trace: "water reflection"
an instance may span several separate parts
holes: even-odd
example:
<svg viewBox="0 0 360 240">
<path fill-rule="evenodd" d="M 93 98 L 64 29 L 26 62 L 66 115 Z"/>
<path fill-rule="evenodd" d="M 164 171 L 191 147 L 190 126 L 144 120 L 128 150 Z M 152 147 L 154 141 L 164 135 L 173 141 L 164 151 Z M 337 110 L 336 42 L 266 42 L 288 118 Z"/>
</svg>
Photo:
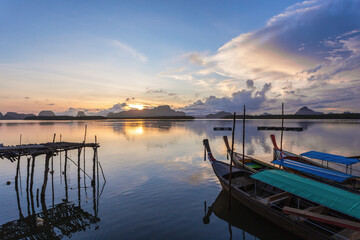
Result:
<svg viewBox="0 0 360 240">
<path fill-rule="evenodd" d="M 271 222 L 267 221 L 256 213 L 237 202 L 232 196 L 231 201 L 231 210 L 229 213 L 228 204 L 228 192 L 222 190 L 217 197 L 210 207 L 206 207 L 206 201 L 205 204 L 205 215 L 203 218 L 203 223 L 206 224 L 211 225 L 211 217 L 213 213 L 218 218 L 229 223 L 229 238 L 231 239 L 233 235 L 231 227 L 233 226 L 242 230 L 242 239 L 294 239 L 298 239 L 294 236 L 292 236 L 282 230 L 276 225 Z"/>
<path fill-rule="evenodd" d="M 68 170 L 68 160 L 73 161 L 68 155 L 68 151 L 65 151 L 64 168 L 63 176 L 65 184 L 65 198 L 54 194 L 59 192 L 54 190 L 54 170 L 53 165 L 54 157 L 52 153 L 47 153 L 45 159 L 45 167 L 40 197 L 39 196 L 39 188 L 37 188 L 35 196 L 33 188 L 34 182 L 34 174 L 36 166 L 35 162 L 39 161 L 35 155 L 31 157 L 27 157 L 26 186 L 26 210 L 22 209 L 21 199 L 22 192 L 20 172 L 21 158 L 17 157 L 17 166 L 15 180 L 15 188 L 17 205 L 19 216 L 17 220 L 10 221 L 0 226 L 0 239 L 60 239 L 64 237 L 72 238 L 72 234 L 90 229 L 97 230 L 99 225 L 100 219 L 98 216 L 99 208 L 99 200 L 105 185 L 104 181 L 100 192 L 99 170 L 95 171 L 99 166 L 97 154 L 97 147 L 94 147 L 93 175 L 91 183 L 91 187 L 86 187 L 85 172 L 84 170 L 84 184 L 80 182 L 81 177 L 80 170 L 81 148 L 78 149 L 77 186 L 77 206 L 75 202 L 69 201 Z M 86 188 L 92 189 L 92 213 L 82 208 L 81 188 L 84 188 L 86 201 L 89 200 Z M 51 187 L 51 202 L 46 201 L 46 193 Z M 51 185 L 47 186 L 49 174 L 51 177 Z M 55 203 L 55 198 L 62 199 L 60 203 Z M 50 169 L 50 160 L 51 162 L 51 172 Z"/>
<path fill-rule="evenodd" d="M 202 139 L 207 138 L 211 139 L 212 151 L 216 158 L 226 161 L 226 149 L 222 138 L 223 134 L 230 137 L 231 132 L 213 130 L 214 127 L 232 127 L 232 120 L 195 120 L 191 121 L 147 120 L 101 120 L 97 121 L 58 121 L 53 124 L 40 124 L 36 121 L 0 121 L 0 143 L 7 145 L 19 144 L 19 137 L 21 133 L 23 144 L 52 141 L 53 134 L 62 135 L 63 141 L 83 142 L 84 124 L 88 126 L 88 141 L 93 140 L 95 134 L 101 145 L 99 152 L 108 183 L 101 196 L 102 186 L 98 187 L 97 181 L 92 185 L 88 176 L 80 172 L 82 179 L 78 181 L 78 168 L 69 160 L 65 168 L 64 153 L 60 165 L 57 157 L 54 161 L 55 170 L 54 181 L 54 205 L 52 194 L 52 177 L 50 172 L 45 200 L 48 217 L 59 204 L 70 204 L 102 220 L 85 228 L 91 227 L 91 231 L 78 230 L 77 234 L 72 233 L 71 239 L 112 239 L 116 238 L 137 239 L 148 239 L 150 235 L 157 239 L 229 239 L 231 229 L 233 239 L 242 239 L 244 234 L 246 239 L 270 238 L 261 232 L 272 224 L 255 217 L 253 212 L 237 206 L 229 230 L 228 226 L 227 203 L 217 206 L 218 200 L 211 204 L 221 187 L 209 164 L 203 161 L 203 150 Z M 2 204 L 0 204 L 0 224 L 17 221 L 46 212 L 41 201 L 41 191 L 44 178 L 44 168 L 45 158 L 37 157 L 35 162 L 31 159 L 22 160 L 18 191 L 14 191 L 14 184 L 7 186 L 5 181 L 14 179 L 16 163 L 0 160 L 0 189 Z M 314 150 L 336 154 L 359 155 L 360 135 L 360 121 L 345 121 L 285 120 L 285 127 L 306 127 L 304 132 L 284 132 L 283 148 L 295 153 L 299 153 Z M 280 131 L 258 131 L 256 126 L 281 126 L 281 120 L 246 120 L 245 152 L 249 155 L 268 161 L 272 161 L 272 145 L 269 135 L 274 134 L 280 140 Z M 237 121 L 235 137 L 235 150 L 242 152 L 242 120 Z M 93 172 L 92 157 L 92 150 L 87 150 L 86 155 L 91 164 L 81 165 L 91 177 Z M 275 227 L 267 231 L 275 240 L 284 231 Z M 203 204 L 204 199 L 209 200 L 212 207 L 204 213 Z M 77 163 L 78 151 L 68 152 L 68 156 Z M 70 238 L 55 227 L 46 232 L 52 231 L 65 238 Z M 203 224 L 202 219 L 207 213 L 209 217 L 209 225 Z M 33 186 L 24 183 L 33 179 Z M 99 230 L 93 231 L 94 227 L 99 226 Z M 101 211 L 97 210 L 101 204 Z"/>
</svg>

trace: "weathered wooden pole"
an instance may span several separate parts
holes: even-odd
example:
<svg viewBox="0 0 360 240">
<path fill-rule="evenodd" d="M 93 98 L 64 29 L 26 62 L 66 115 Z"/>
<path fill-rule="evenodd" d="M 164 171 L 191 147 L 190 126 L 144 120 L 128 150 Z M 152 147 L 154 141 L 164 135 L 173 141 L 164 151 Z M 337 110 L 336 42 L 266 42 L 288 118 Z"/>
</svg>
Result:
<svg viewBox="0 0 360 240">
<path fill-rule="evenodd" d="M 243 137 L 242 141 L 243 139 L 243 145 L 242 143 L 243 147 L 243 153 L 242 151 L 243 159 L 243 166 L 244 168 L 245 160 L 245 115 L 246 115 L 245 113 L 246 109 L 245 111 L 245 106 L 244 104 L 243 117 Z"/>
<path fill-rule="evenodd" d="M 60 179 L 60 184 L 62 184 L 62 153 L 61 150 L 59 154 L 60 156 L 60 175 L 59 173 Z M 60 133 L 60 143 L 62 140 L 62 136 Z"/>
<path fill-rule="evenodd" d="M 19 214 L 20 218 L 23 218 L 23 216 L 21 208 L 20 200 L 19 196 L 18 181 L 18 176 L 20 164 L 20 156 L 18 156 L 17 171 L 16 170 L 15 185 L 15 189 L 17 198 L 17 202 L 19 211 Z"/>
<path fill-rule="evenodd" d="M 84 187 L 86 195 L 87 195 L 86 186 L 86 178 L 85 174 L 86 170 L 86 165 L 85 158 L 86 160 L 85 153 L 86 149 L 84 146 L 83 157 L 83 170 L 84 174 L 83 175 L 84 183 Z M 86 140 L 87 132 L 87 124 L 85 124 L 85 130 L 83 143 L 85 144 Z"/>
<path fill-rule="evenodd" d="M 65 158 L 64 173 L 65 189 L 66 203 L 68 202 L 68 193 L 67 178 L 67 159 L 68 161 L 67 153 L 67 149 L 65 152 Z"/>
<path fill-rule="evenodd" d="M 54 170 L 53 159 L 54 157 L 52 153 L 51 162 L 51 177 L 52 193 L 52 206 L 54 209 Z M 56 136 L 56 132 L 55 134 L 54 132 L 53 143 L 55 143 Z"/>
<path fill-rule="evenodd" d="M 231 191 L 232 175 L 232 169 L 233 161 L 234 145 L 234 140 L 235 128 L 236 116 L 236 112 L 234 112 L 233 121 L 232 139 L 231 156 L 230 162 L 230 166 L 229 183 L 229 187 L 228 200 L 229 198 L 228 206 L 229 212 L 231 208 Z"/>
<path fill-rule="evenodd" d="M 20 169 L 19 171 L 20 167 L 20 161 L 21 157 L 19 156 L 18 155 L 17 164 L 16 170 L 15 183 L 15 188 L 18 188 L 18 183 L 19 173 Z"/>
<path fill-rule="evenodd" d="M 45 201 L 45 195 L 48 178 L 49 168 L 50 157 L 53 155 L 49 153 L 47 153 L 45 159 L 45 166 L 44 175 L 44 179 L 41 191 L 41 200 L 42 202 Z"/>
<path fill-rule="evenodd" d="M 31 173 L 30 186 L 30 192 L 32 192 L 33 188 L 33 184 L 34 172 L 35 162 L 35 158 L 36 158 L 34 154 L 32 157 Z"/>
<path fill-rule="evenodd" d="M 80 207 L 81 198 L 80 183 L 81 176 L 80 178 L 80 164 L 81 152 L 81 148 L 79 148 L 78 151 L 78 170 L 77 168 L 78 172 L 78 203 Z"/>
<path fill-rule="evenodd" d="M 281 140 L 280 149 L 282 152 L 283 138 L 284 123 L 284 103 L 282 103 L 282 120 L 281 135 Z"/>
<path fill-rule="evenodd" d="M 27 159 L 27 173 L 26 186 L 27 202 L 28 215 L 30 215 L 30 206 L 29 191 L 29 181 L 30 167 L 30 163 L 31 159 L 29 156 Z"/>
</svg>

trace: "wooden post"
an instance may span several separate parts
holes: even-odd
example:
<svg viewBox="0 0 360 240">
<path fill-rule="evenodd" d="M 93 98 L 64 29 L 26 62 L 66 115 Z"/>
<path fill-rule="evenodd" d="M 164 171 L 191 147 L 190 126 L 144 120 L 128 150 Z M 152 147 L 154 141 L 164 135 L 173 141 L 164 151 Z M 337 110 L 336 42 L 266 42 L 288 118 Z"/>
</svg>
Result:
<svg viewBox="0 0 360 240">
<path fill-rule="evenodd" d="M 282 120 L 281 135 L 281 140 L 280 149 L 282 152 L 283 138 L 284 123 L 284 103 L 282 103 Z"/>
<path fill-rule="evenodd" d="M 243 156 L 243 167 L 244 169 L 245 159 L 245 110 L 246 112 L 245 108 L 245 104 L 244 106 L 243 115 L 243 145 L 242 143 L 243 147 L 243 154 L 242 152 Z"/>
<path fill-rule="evenodd" d="M 18 156 L 18 160 L 16 173 L 15 182 L 15 189 L 17 198 L 17 202 L 19 211 L 19 214 L 20 218 L 23 218 L 21 207 L 19 195 L 18 182 L 18 177 L 20 165 L 20 156 Z"/>
<path fill-rule="evenodd" d="M 232 174 L 233 157 L 234 149 L 234 140 L 235 128 L 236 116 L 236 112 L 234 112 L 233 120 L 233 124 L 232 139 L 231 157 L 230 163 L 230 167 L 229 182 L 229 190 L 228 199 L 229 197 L 228 208 L 230 212 L 231 206 L 231 190 Z"/>
<path fill-rule="evenodd" d="M 37 157 L 33 156 L 32 155 L 32 159 L 31 172 L 30 187 L 30 192 L 32 192 L 33 188 L 33 181 L 34 175 L 35 159 Z"/>
<path fill-rule="evenodd" d="M 65 158 L 64 173 L 65 189 L 66 203 L 68 202 L 68 193 L 67 178 L 67 159 L 68 161 L 67 153 L 67 149 L 65 152 Z"/>
<path fill-rule="evenodd" d="M 35 159 L 37 157 L 33 156 L 32 157 L 31 173 L 30 184 L 30 196 L 31 202 L 32 214 L 35 214 L 34 200 L 33 193 L 33 181 L 34 175 Z"/>
<path fill-rule="evenodd" d="M 78 170 L 77 168 L 78 172 L 78 203 L 80 207 L 81 198 L 80 183 L 80 162 L 81 152 L 81 148 L 79 148 L 78 151 Z"/>
<path fill-rule="evenodd" d="M 51 178 L 52 194 L 52 206 L 54 209 L 54 171 L 53 158 L 54 158 L 52 153 L 51 162 Z M 54 143 L 55 143 L 56 133 L 54 133 L 53 142 Z"/>
<path fill-rule="evenodd" d="M 39 207 L 39 188 L 37 188 L 36 195 L 36 199 L 37 207 Z"/>
<path fill-rule="evenodd" d="M 30 163 L 31 159 L 29 156 L 27 159 L 27 173 L 26 186 L 27 202 L 28 215 L 30 215 L 30 206 L 29 191 L 29 179 L 30 167 Z"/>
<path fill-rule="evenodd" d="M 45 195 L 47 183 L 48 179 L 49 167 L 50 158 L 52 154 L 48 153 L 46 155 L 45 162 L 44 179 L 41 191 L 41 201 L 43 202 L 45 199 Z"/>
<path fill-rule="evenodd" d="M 60 183 L 62 186 L 62 153 L 61 150 L 59 154 L 60 156 L 60 175 L 59 173 L 60 179 Z M 62 140 L 62 136 L 60 133 L 60 143 Z"/>
</svg>

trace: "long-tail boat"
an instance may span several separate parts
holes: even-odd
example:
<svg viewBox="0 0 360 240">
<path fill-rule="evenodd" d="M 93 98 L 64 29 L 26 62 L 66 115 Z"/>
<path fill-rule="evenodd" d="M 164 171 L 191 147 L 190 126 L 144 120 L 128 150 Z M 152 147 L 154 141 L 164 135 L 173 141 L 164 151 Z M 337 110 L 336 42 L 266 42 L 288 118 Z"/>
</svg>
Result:
<svg viewBox="0 0 360 240">
<path fill-rule="evenodd" d="M 277 145 L 276 140 L 274 135 L 270 135 L 274 148 L 274 160 L 271 162 L 285 169 L 292 171 L 299 172 L 322 181 L 329 183 L 338 187 L 346 188 L 347 190 L 360 191 L 360 182 L 357 176 L 352 175 L 352 165 L 359 162 L 357 159 L 352 158 L 348 158 L 341 156 L 331 154 L 312 151 L 304 153 L 299 155 L 280 149 Z M 346 172 L 344 173 L 325 165 L 315 161 L 308 157 L 328 162 L 332 162 L 345 165 L 346 167 Z M 347 170 L 350 168 L 350 175 Z"/>
<path fill-rule="evenodd" d="M 263 217 L 273 222 L 284 229 L 303 239 L 357 239 L 360 235 L 360 195 L 291 173 L 276 169 L 270 169 L 264 170 L 254 173 L 244 168 L 233 167 L 230 174 L 230 164 L 218 161 L 212 155 L 208 140 L 204 138 L 203 143 L 213 170 L 223 188 L 228 192 L 231 187 L 231 195 L 241 203 L 254 211 Z M 229 184 L 230 176 L 232 184 Z"/>
<path fill-rule="evenodd" d="M 243 162 L 243 155 L 239 153 L 235 152 L 233 157 L 234 165 L 238 167 L 243 167 L 253 172 L 257 172 L 264 169 L 280 169 L 303 176 L 307 177 L 324 182 L 331 185 L 342 188 L 355 193 L 360 194 L 359 190 L 360 186 L 357 177 L 349 174 L 340 172 L 334 169 L 325 169 L 319 164 L 310 160 L 303 158 L 301 162 L 296 161 L 295 158 L 297 155 L 288 152 L 282 151 L 280 154 L 280 149 L 277 147 L 275 139 L 273 135 L 271 135 L 272 140 L 274 144 L 274 161 L 270 164 L 258 159 L 248 156 L 244 155 L 244 165 Z M 227 149 L 228 155 L 231 155 L 231 150 L 226 136 L 224 136 L 224 141 Z"/>
</svg>

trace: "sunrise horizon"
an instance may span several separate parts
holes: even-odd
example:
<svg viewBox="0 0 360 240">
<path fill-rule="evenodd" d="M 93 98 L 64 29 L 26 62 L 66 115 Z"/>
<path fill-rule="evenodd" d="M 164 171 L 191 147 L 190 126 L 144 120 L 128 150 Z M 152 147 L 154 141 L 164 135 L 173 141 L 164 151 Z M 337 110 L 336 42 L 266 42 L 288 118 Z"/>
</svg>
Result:
<svg viewBox="0 0 360 240">
<path fill-rule="evenodd" d="M 190 113 L 207 114 L 222 111 L 240 111 L 243 104 L 247 105 L 249 113 L 258 114 L 266 112 L 275 113 L 280 111 L 281 102 L 285 103 L 288 112 L 293 112 L 303 106 L 325 112 L 360 112 L 360 81 L 359 77 L 360 69 L 360 26 L 359 5 L 357 1 L 326 1 L 317 0 L 304 2 L 290 1 L 277 1 L 272 4 L 265 1 L 220 3 L 211 0 L 206 6 L 200 1 L 191 3 L 159 2 L 150 5 L 147 1 L 114 3 L 100 8 L 95 0 L 86 3 L 65 1 L 40 4 L 36 1 L 31 3 L 12 1 L 3 1 L 1 15 L 3 34 L 0 38 L 0 75 L 2 86 L 0 93 L 0 113 L 12 112 L 33 113 L 48 109 L 62 115 L 71 111 L 83 111 L 90 114 L 98 112 L 119 112 L 130 109 L 151 108 L 162 105 L 168 105 L 177 110 Z M 257 8 L 260 2 L 264 7 Z"/>
</svg>

